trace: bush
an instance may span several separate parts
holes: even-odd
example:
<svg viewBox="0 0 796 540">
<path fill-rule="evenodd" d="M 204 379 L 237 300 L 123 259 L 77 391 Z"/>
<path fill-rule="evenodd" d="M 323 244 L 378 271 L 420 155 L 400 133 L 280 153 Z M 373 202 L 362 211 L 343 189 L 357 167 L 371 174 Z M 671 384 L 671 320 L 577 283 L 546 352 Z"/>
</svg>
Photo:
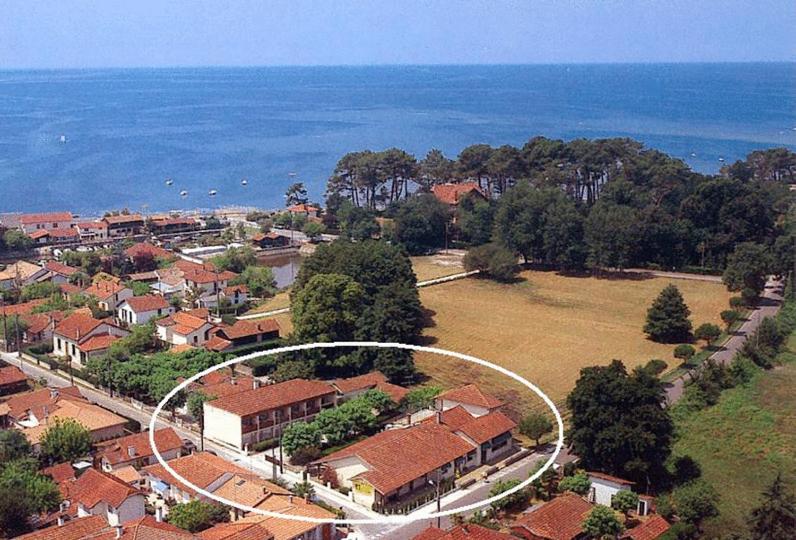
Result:
<svg viewBox="0 0 796 540">
<path fill-rule="evenodd" d="M 674 285 L 670 284 L 661 291 L 648 310 L 644 332 L 654 341 L 667 343 L 687 341 L 691 336 L 691 321 L 689 320 L 690 312 L 678 288 Z"/>
<path fill-rule="evenodd" d="M 586 495 L 591 487 L 591 483 L 587 474 L 582 470 L 577 472 L 571 476 L 566 476 L 559 482 L 558 487 L 559 491 L 565 492 L 566 491 L 570 491 L 582 495 Z"/>
<path fill-rule="evenodd" d="M 297 450 L 290 456 L 290 463 L 294 465 L 301 466 L 305 465 L 321 457 L 321 452 L 319 448 L 312 446 L 304 447 Z"/>
<path fill-rule="evenodd" d="M 273 448 L 278 446 L 279 442 L 279 438 L 270 438 L 256 443 L 251 446 L 251 450 L 255 452 L 262 452 Z"/>
<path fill-rule="evenodd" d="M 746 306 L 744 299 L 738 296 L 734 296 L 729 299 L 729 305 L 735 310 L 744 309 Z"/>
<path fill-rule="evenodd" d="M 730 365 L 730 372 L 736 385 L 745 384 L 749 382 L 758 370 L 758 369 L 754 362 L 746 356 L 742 354 L 736 354 Z"/>
<path fill-rule="evenodd" d="M 644 369 L 656 376 L 657 376 L 664 372 L 668 366 L 666 362 L 660 359 L 651 359 L 644 367 Z"/>
<path fill-rule="evenodd" d="M 467 252 L 464 258 L 464 266 L 467 271 L 472 271 L 477 270 L 486 275 L 498 281 L 509 281 L 514 278 L 518 270 L 517 260 L 517 256 L 506 248 L 494 243 L 490 243 L 472 248 Z"/>
<path fill-rule="evenodd" d="M 695 353 L 696 352 L 693 346 L 686 344 L 681 344 L 676 347 L 673 354 L 675 358 L 681 359 L 684 363 L 688 363 Z"/>
</svg>

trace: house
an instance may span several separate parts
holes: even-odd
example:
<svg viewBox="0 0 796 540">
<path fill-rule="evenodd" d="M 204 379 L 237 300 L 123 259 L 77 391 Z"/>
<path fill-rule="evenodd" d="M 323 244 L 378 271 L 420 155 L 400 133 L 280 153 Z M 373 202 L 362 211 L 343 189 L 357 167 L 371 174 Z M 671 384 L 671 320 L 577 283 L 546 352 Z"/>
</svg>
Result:
<svg viewBox="0 0 796 540">
<path fill-rule="evenodd" d="M 2 366 L 0 369 L 0 396 L 5 396 L 25 391 L 29 389 L 27 377 L 22 370 L 15 366 Z"/>
<path fill-rule="evenodd" d="M 194 231 L 200 228 L 200 224 L 196 219 L 188 217 L 179 217 L 159 216 L 152 218 L 149 224 L 149 230 L 154 234 L 174 234 Z"/>
<path fill-rule="evenodd" d="M 51 311 L 44 313 L 39 313 L 27 315 L 23 315 L 20 317 L 28 327 L 23 330 L 23 340 L 27 343 L 36 343 L 44 341 L 51 341 L 55 327 L 66 317 L 65 313 L 61 311 Z"/>
<path fill-rule="evenodd" d="M 25 286 L 36 282 L 43 278 L 47 273 L 46 269 L 38 265 L 23 260 L 19 260 L 14 263 L 7 265 L 0 273 L 0 289 L 6 290 L 11 289 L 20 289 Z"/>
<path fill-rule="evenodd" d="M 620 538 L 623 540 L 656 540 L 662 537 L 672 526 L 662 517 L 657 515 L 652 515 L 635 526 L 625 531 Z"/>
<path fill-rule="evenodd" d="M 129 334 L 129 332 L 105 320 L 99 320 L 82 313 L 75 313 L 63 319 L 53 330 L 53 354 L 68 358 L 74 366 L 84 366 L 91 357 L 102 356 L 114 341 Z"/>
<path fill-rule="evenodd" d="M 109 238 L 108 225 L 105 221 L 91 221 L 89 222 L 77 222 L 76 227 L 82 241 L 89 241 L 106 240 Z"/>
<path fill-rule="evenodd" d="M 122 436 L 127 420 L 103 408 L 88 402 L 75 386 L 63 388 L 44 388 L 32 392 L 11 396 L 5 403 L 8 408 L 9 421 L 27 437 L 32 446 L 36 449 L 44 432 L 56 419 L 72 419 L 83 425 L 90 432 L 93 443 Z"/>
<path fill-rule="evenodd" d="M 75 243 L 80 242 L 80 236 L 78 230 L 75 228 L 66 228 L 62 229 L 55 229 L 47 230 L 43 229 L 32 232 L 28 235 L 34 242 L 37 245 L 64 244 Z"/>
<path fill-rule="evenodd" d="M 124 253 L 126 257 L 132 260 L 137 256 L 143 254 L 151 255 L 154 259 L 167 259 L 175 257 L 173 253 L 163 248 L 154 245 L 148 242 L 141 242 L 135 244 L 124 250 Z"/>
<path fill-rule="evenodd" d="M 93 515 L 74 519 L 31 533 L 16 538 L 27 540 L 199 540 L 199 537 L 163 521 L 160 513 L 155 516 L 147 515 L 120 525 L 111 526 L 99 516 Z"/>
<path fill-rule="evenodd" d="M 26 234 L 30 234 L 36 231 L 42 230 L 47 231 L 59 229 L 68 229 L 72 227 L 73 219 L 71 212 L 53 212 L 51 213 L 25 214 L 20 216 L 18 221 L 20 229 Z"/>
<path fill-rule="evenodd" d="M 41 469 L 41 474 L 49 477 L 57 484 L 68 481 L 72 481 L 76 479 L 75 471 L 72 465 L 68 462 L 64 462 Z"/>
<path fill-rule="evenodd" d="M 78 519 L 91 515 L 103 517 L 107 524 L 111 526 L 121 525 L 145 517 L 145 496 L 143 492 L 128 485 L 111 474 L 89 468 L 77 479 L 66 486 L 64 501 L 68 506 L 76 506 Z"/>
<path fill-rule="evenodd" d="M 503 533 L 474 524 L 464 524 L 455 526 L 447 530 L 443 530 L 433 526 L 431 526 L 416 536 L 411 540 L 516 540 L 516 537 L 509 534 Z"/>
<path fill-rule="evenodd" d="M 117 320 L 126 325 L 142 325 L 157 317 L 174 315 L 175 310 L 163 296 L 152 294 L 147 295 L 130 297 L 124 300 L 120 303 L 116 311 Z"/>
<path fill-rule="evenodd" d="M 187 311 L 180 311 L 155 322 L 158 339 L 172 345 L 184 345 L 201 346 L 211 339 L 211 331 L 216 327 L 207 320 L 208 315 L 207 310 L 198 309 Z"/>
<path fill-rule="evenodd" d="M 68 283 L 70 277 L 81 270 L 56 261 L 48 261 L 44 267 L 49 272 L 45 276 L 45 278 L 56 284 Z"/>
<path fill-rule="evenodd" d="M 256 388 L 222 397 L 204 403 L 204 419 L 205 437 L 238 449 L 244 449 L 255 443 L 278 436 L 285 425 L 295 421 L 310 421 L 322 410 L 336 406 L 336 391 L 328 382 L 294 379 L 288 381 Z"/>
<path fill-rule="evenodd" d="M 277 319 L 256 319 L 254 320 L 239 320 L 230 326 L 221 326 L 212 332 L 212 336 L 205 345 L 207 349 L 218 352 L 227 351 L 244 346 L 278 339 L 280 335 L 280 327 Z"/>
<path fill-rule="evenodd" d="M 448 205 L 452 208 L 455 208 L 463 197 L 471 195 L 484 199 L 486 199 L 484 192 L 476 182 L 463 182 L 461 183 L 449 183 L 434 185 L 432 188 L 433 195 L 441 202 Z"/>
<path fill-rule="evenodd" d="M 168 465 L 180 476 L 189 482 L 207 492 L 214 493 L 236 475 L 247 478 L 253 477 L 251 472 L 208 452 L 195 452 L 188 455 L 175 458 L 167 461 Z M 159 462 L 143 468 L 141 472 L 147 487 L 151 492 L 161 496 L 168 501 L 178 503 L 186 503 L 194 499 L 206 499 L 193 489 L 174 477 Z M 271 484 L 273 490 L 283 491 L 281 487 Z"/>
<path fill-rule="evenodd" d="M 373 372 L 349 378 L 330 381 L 338 393 L 338 402 L 348 401 L 370 390 L 379 390 L 389 395 L 393 402 L 399 404 L 404 397 L 410 391 L 400 386 L 389 383 L 386 376 L 377 370 Z"/>
<path fill-rule="evenodd" d="M 229 281 L 237 277 L 237 274 L 229 271 L 219 271 L 214 269 L 200 268 L 191 268 L 193 269 L 183 271 L 183 277 L 186 289 L 196 289 L 200 291 L 202 295 L 214 295 L 224 289 L 229 285 Z"/>
<path fill-rule="evenodd" d="M 500 458 L 513 449 L 513 440 L 510 432 L 516 427 L 516 423 L 500 411 L 493 411 L 483 416 L 474 416 L 462 406 L 457 407 L 443 411 L 437 411 L 434 416 L 423 420 L 423 424 L 435 422 L 444 426 L 457 435 L 463 438 L 478 448 L 478 452 L 474 459 L 468 459 L 466 466 L 470 467 L 488 463 Z"/>
<path fill-rule="evenodd" d="M 566 493 L 533 509 L 519 517 L 510 527 L 512 534 L 517 537 L 532 540 L 579 540 L 586 536 L 581 525 L 593 506 L 575 493 Z"/>
<path fill-rule="evenodd" d="M 591 486 L 587 498 L 589 502 L 611 507 L 613 498 L 618 492 L 632 490 L 635 483 L 631 481 L 614 476 L 599 472 L 587 472 Z M 647 515 L 651 509 L 649 500 L 643 498 L 639 500 L 638 514 L 642 516 Z"/>
<path fill-rule="evenodd" d="M 104 310 L 113 312 L 121 302 L 129 298 L 133 297 L 134 293 L 131 289 L 119 283 L 116 283 L 110 280 L 95 280 L 93 284 L 83 291 L 84 295 L 91 296 L 96 298 L 100 307 Z"/>
<path fill-rule="evenodd" d="M 108 225 L 108 238 L 116 238 L 130 236 L 134 236 L 142 233 L 144 226 L 144 218 L 138 214 L 118 214 L 120 215 L 106 216 L 101 220 Z"/>
<path fill-rule="evenodd" d="M 336 474 L 339 484 L 350 489 L 355 502 L 377 511 L 387 511 L 391 506 L 400 504 L 401 500 L 431 488 L 431 482 L 452 482 L 456 476 L 468 468 L 467 463 L 477 460 L 477 447 L 453 433 L 446 427 L 436 423 L 414 425 L 409 428 L 386 430 L 322 458 L 313 464 L 320 468 L 332 470 Z"/>
<path fill-rule="evenodd" d="M 320 210 L 317 206 L 309 204 L 302 203 L 300 204 L 296 204 L 288 207 L 286 210 L 288 212 L 295 215 L 303 215 L 309 218 L 318 218 L 319 216 Z"/>
<path fill-rule="evenodd" d="M 222 296 L 228 300 L 231 306 L 239 306 L 245 304 L 249 298 L 249 290 L 247 286 L 243 285 L 233 285 L 227 287 L 222 290 Z"/>
<path fill-rule="evenodd" d="M 101 443 L 97 448 L 95 460 L 104 472 L 112 473 L 126 466 L 132 466 L 138 469 L 158 462 L 150 445 L 149 432 L 147 431 L 118 438 Z M 183 443 L 178 434 L 170 426 L 154 431 L 155 445 L 165 460 L 175 459 L 181 455 Z"/>
<path fill-rule="evenodd" d="M 269 232 L 267 233 L 256 233 L 251 239 L 252 244 L 257 248 L 264 249 L 269 249 L 286 247 L 290 245 L 290 241 L 289 237 L 281 235 L 275 232 Z"/>
<path fill-rule="evenodd" d="M 7 317 L 19 316 L 32 314 L 34 309 L 48 301 L 45 299 L 35 299 L 27 302 L 10 305 L 3 305 L 0 309 L 0 315 L 4 315 Z"/>
<path fill-rule="evenodd" d="M 464 407 L 468 412 L 475 416 L 481 416 L 497 410 L 505 404 L 496 398 L 484 392 L 476 384 L 470 384 L 450 390 L 449 390 L 438 395 L 435 399 L 436 409 L 442 411 L 460 406 Z"/>
</svg>

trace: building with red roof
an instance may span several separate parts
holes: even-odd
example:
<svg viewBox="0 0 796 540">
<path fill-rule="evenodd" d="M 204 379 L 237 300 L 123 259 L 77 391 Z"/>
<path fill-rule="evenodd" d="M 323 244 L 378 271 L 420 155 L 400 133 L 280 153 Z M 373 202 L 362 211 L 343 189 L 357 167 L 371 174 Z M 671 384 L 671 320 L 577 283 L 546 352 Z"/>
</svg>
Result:
<svg viewBox="0 0 796 540">
<path fill-rule="evenodd" d="M 317 206 L 304 203 L 296 204 L 288 207 L 286 211 L 292 214 L 299 214 L 304 215 L 308 217 L 315 218 L 319 217 L 320 210 Z"/>
<path fill-rule="evenodd" d="M 143 233 L 144 223 L 144 217 L 138 214 L 118 214 L 120 215 L 106 216 L 101 220 L 107 225 L 109 238 L 114 238 L 132 236 Z"/>
<path fill-rule="evenodd" d="M 258 233 L 251 237 L 251 241 L 255 247 L 262 249 L 266 249 L 281 248 L 290 245 L 290 238 L 272 231 L 267 233 Z"/>
<path fill-rule="evenodd" d="M 181 311 L 156 321 L 155 325 L 158 338 L 165 343 L 173 345 L 188 345 L 196 347 L 204 345 L 211 338 L 211 334 L 216 326 L 208 320 L 208 313 L 206 309 L 197 309 L 188 311 Z"/>
<path fill-rule="evenodd" d="M 189 217 L 180 217 L 158 216 L 152 218 L 149 224 L 150 231 L 155 234 L 174 234 L 194 231 L 200 228 L 200 224 L 196 219 Z"/>
<path fill-rule="evenodd" d="M 620 538 L 623 540 L 656 540 L 663 536 L 672 526 L 660 515 L 654 514 L 643 520 L 637 525 L 624 532 Z"/>
<path fill-rule="evenodd" d="M 533 540 L 575 540 L 581 538 L 584 534 L 582 523 L 592 508 L 591 504 L 576 494 L 566 493 L 533 509 L 529 512 L 519 517 L 510 527 L 512 534 L 518 537 Z"/>
<path fill-rule="evenodd" d="M 52 212 L 50 213 L 22 214 L 18 220 L 19 225 L 23 232 L 28 234 L 41 230 L 70 229 L 73 223 L 73 217 L 71 212 Z"/>
<path fill-rule="evenodd" d="M 297 421 L 311 421 L 321 410 L 335 406 L 337 393 L 334 387 L 326 382 L 301 379 L 295 379 L 275 384 L 263 386 L 221 397 L 204 403 L 204 415 L 205 437 L 238 449 L 243 449 L 255 443 L 278 436 L 285 425 Z"/>
<path fill-rule="evenodd" d="M 64 498 L 71 505 L 77 505 L 77 517 L 85 517 L 91 515 L 103 517 L 108 525 L 114 526 L 119 525 L 143 518 L 145 514 L 145 496 L 143 492 L 125 483 L 114 476 L 95 469 L 89 468 L 67 488 L 68 496 Z"/>
<path fill-rule="evenodd" d="M 504 405 L 502 401 L 484 392 L 476 384 L 471 384 L 446 391 L 438 395 L 435 400 L 437 410 L 444 410 L 460 406 L 464 407 L 466 410 L 475 416 L 479 416 L 487 414 L 498 409 Z"/>
<path fill-rule="evenodd" d="M 27 235 L 38 245 L 63 244 L 80 242 L 80 236 L 78 230 L 75 228 L 64 228 L 62 229 L 53 229 L 47 230 L 43 229 L 37 230 Z"/>
<path fill-rule="evenodd" d="M 71 276 L 80 271 L 81 270 L 56 261 L 48 261 L 44 267 L 48 272 L 46 279 L 47 279 L 56 284 L 67 283 Z"/>
<path fill-rule="evenodd" d="M 105 472 L 111 472 L 127 466 L 132 466 L 138 469 L 158 462 L 150 443 L 150 433 L 146 431 L 106 441 L 98 445 L 95 456 L 95 460 Z M 154 433 L 155 444 L 164 459 L 168 460 L 176 458 L 181 455 L 183 443 L 179 435 L 170 427 L 158 429 Z"/>
<path fill-rule="evenodd" d="M 57 526 L 52 526 L 17 537 L 17 540 L 84 540 L 92 537 L 92 535 L 107 529 L 108 525 L 106 521 L 100 516 L 94 516 L 92 515 L 63 522 L 63 517 Z"/>
<path fill-rule="evenodd" d="M 393 402 L 397 404 L 405 397 L 409 390 L 403 387 L 389 383 L 387 377 L 377 370 L 369 373 L 349 378 L 339 379 L 330 382 L 338 390 L 338 401 L 346 401 L 354 398 L 370 390 L 379 390 L 390 396 Z"/>
<path fill-rule="evenodd" d="M 91 286 L 85 289 L 82 293 L 88 296 L 92 296 L 96 298 L 101 308 L 106 311 L 114 311 L 121 302 L 129 298 L 133 297 L 134 294 L 132 290 L 124 285 L 110 280 L 94 280 Z"/>
<path fill-rule="evenodd" d="M 148 242 L 139 242 L 124 250 L 124 254 L 130 259 L 134 259 L 137 255 L 146 254 L 150 255 L 154 258 L 159 258 L 164 259 L 173 258 L 175 255 L 171 252 L 163 248 L 154 245 Z"/>
<path fill-rule="evenodd" d="M 414 540 L 516 540 L 516 537 L 506 533 L 502 533 L 476 524 L 463 524 L 445 530 L 432 526 L 411 539 Z"/>
<path fill-rule="evenodd" d="M 461 183 L 449 183 L 434 185 L 432 188 L 432 193 L 439 201 L 452 207 L 456 207 L 463 197 L 472 195 L 483 199 L 487 198 L 477 182 L 463 182 Z"/>
<path fill-rule="evenodd" d="M 29 388 L 27 377 L 22 370 L 15 366 L 4 366 L 0 367 L 0 397 L 25 391 Z"/>
<path fill-rule="evenodd" d="M 173 315 L 176 311 L 162 295 L 151 294 L 140 296 L 133 296 L 122 300 L 116 309 L 116 317 L 118 321 L 124 325 L 140 325 L 145 324 L 154 318 Z"/>
<path fill-rule="evenodd" d="M 101 356 L 114 341 L 130 333 L 106 320 L 98 320 L 89 315 L 76 312 L 60 321 L 53 331 L 53 354 L 67 358 L 76 366 L 81 367 L 85 365 L 91 357 Z"/>
<path fill-rule="evenodd" d="M 238 320 L 231 326 L 220 326 L 212 332 L 212 338 L 204 345 L 207 349 L 218 352 L 229 351 L 240 347 L 277 339 L 280 335 L 280 325 L 276 319 L 266 318 L 268 319 Z"/>
</svg>

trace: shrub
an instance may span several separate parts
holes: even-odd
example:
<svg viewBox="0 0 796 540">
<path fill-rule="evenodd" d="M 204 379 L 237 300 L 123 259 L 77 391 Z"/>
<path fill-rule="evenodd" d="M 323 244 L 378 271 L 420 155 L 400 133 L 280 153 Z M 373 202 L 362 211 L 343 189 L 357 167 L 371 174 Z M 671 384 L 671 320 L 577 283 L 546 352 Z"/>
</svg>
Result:
<svg viewBox="0 0 796 540">
<path fill-rule="evenodd" d="M 559 482 L 558 487 L 559 491 L 565 492 L 566 491 L 570 491 L 582 495 L 586 495 L 591 487 L 591 483 L 588 476 L 585 471 L 579 470 L 574 475 L 565 477 Z"/>
<path fill-rule="evenodd" d="M 506 248 L 494 243 L 490 243 L 472 248 L 468 251 L 464 258 L 464 266 L 467 271 L 479 270 L 482 273 L 498 281 L 509 281 L 514 278 L 518 270 L 517 260 L 517 256 Z"/>
<path fill-rule="evenodd" d="M 730 365 L 730 372 L 736 385 L 745 384 L 749 382 L 757 371 L 758 369 L 754 362 L 746 356 L 742 354 L 736 354 Z"/>
<path fill-rule="evenodd" d="M 741 313 L 735 310 L 729 309 L 731 310 L 725 310 L 721 312 L 720 316 L 726 327 L 727 332 L 733 324 L 740 319 Z"/>
<path fill-rule="evenodd" d="M 711 323 L 702 323 L 694 332 L 694 336 L 696 339 L 705 341 L 708 346 L 720 336 L 721 332 L 720 328 L 716 325 Z"/>
<path fill-rule="evenodd" d="M 319 448 L 312 446 L 304 447 L 297 450 L 290 456 L 290 463 L 294 465 L 301 466 L 305 465 L 321 457 L 321 452 Z"/>
<path fill-rule="evenodd" d="M 673 354 L 675 358 L 681 359 L 686 364 L 694 355 L 696 351 L 693 346 L 686 344 L 681 344 L 676 347 Z"/>
<path fill-rule="evenodd" d="M 644 367 L 644 369 L 656 376 L 657 376 L 664 372 L 668 366 L 666 362 L 660 359 L 651 359 Z"/>
<path fill-rule="evenodd" d="M 278 446 L 279 442 L 279 438 L 270 438 L 256 443 L 251 446 L 251 450 L 255 452 L 262 452 L 273 448 Z"/>
<path fill-rule="evenodd" d="M 729 299 L 729 305 L 735 310 L 741 309 L 747 306 L 745 302 L 744 299 L 738 296 L 734 296 Z"/>
</svg>

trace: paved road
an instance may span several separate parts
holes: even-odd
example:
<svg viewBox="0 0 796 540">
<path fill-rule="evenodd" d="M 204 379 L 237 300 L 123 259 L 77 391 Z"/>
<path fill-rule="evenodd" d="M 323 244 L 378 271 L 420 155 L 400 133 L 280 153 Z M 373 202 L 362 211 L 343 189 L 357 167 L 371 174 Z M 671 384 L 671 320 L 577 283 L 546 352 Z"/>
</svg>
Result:
<svg viewBox="0 0 796 540">
<path fill-rule="evenodd" d="M 710 357 L 722 364 L 728 364 L 741 348 L 749 335 L 753 334 L 764 318 L 776 316 L 781 306 L 783 290 L 783 283 L 772 278 L 767 283 L 758 306 L 737 331 L 725 342 L 721 348 Z M 673 404 L 682 397 L 685 387 L 685 381 L 686 373 L 666 386 L 667 402 Z"/>
</svg>

